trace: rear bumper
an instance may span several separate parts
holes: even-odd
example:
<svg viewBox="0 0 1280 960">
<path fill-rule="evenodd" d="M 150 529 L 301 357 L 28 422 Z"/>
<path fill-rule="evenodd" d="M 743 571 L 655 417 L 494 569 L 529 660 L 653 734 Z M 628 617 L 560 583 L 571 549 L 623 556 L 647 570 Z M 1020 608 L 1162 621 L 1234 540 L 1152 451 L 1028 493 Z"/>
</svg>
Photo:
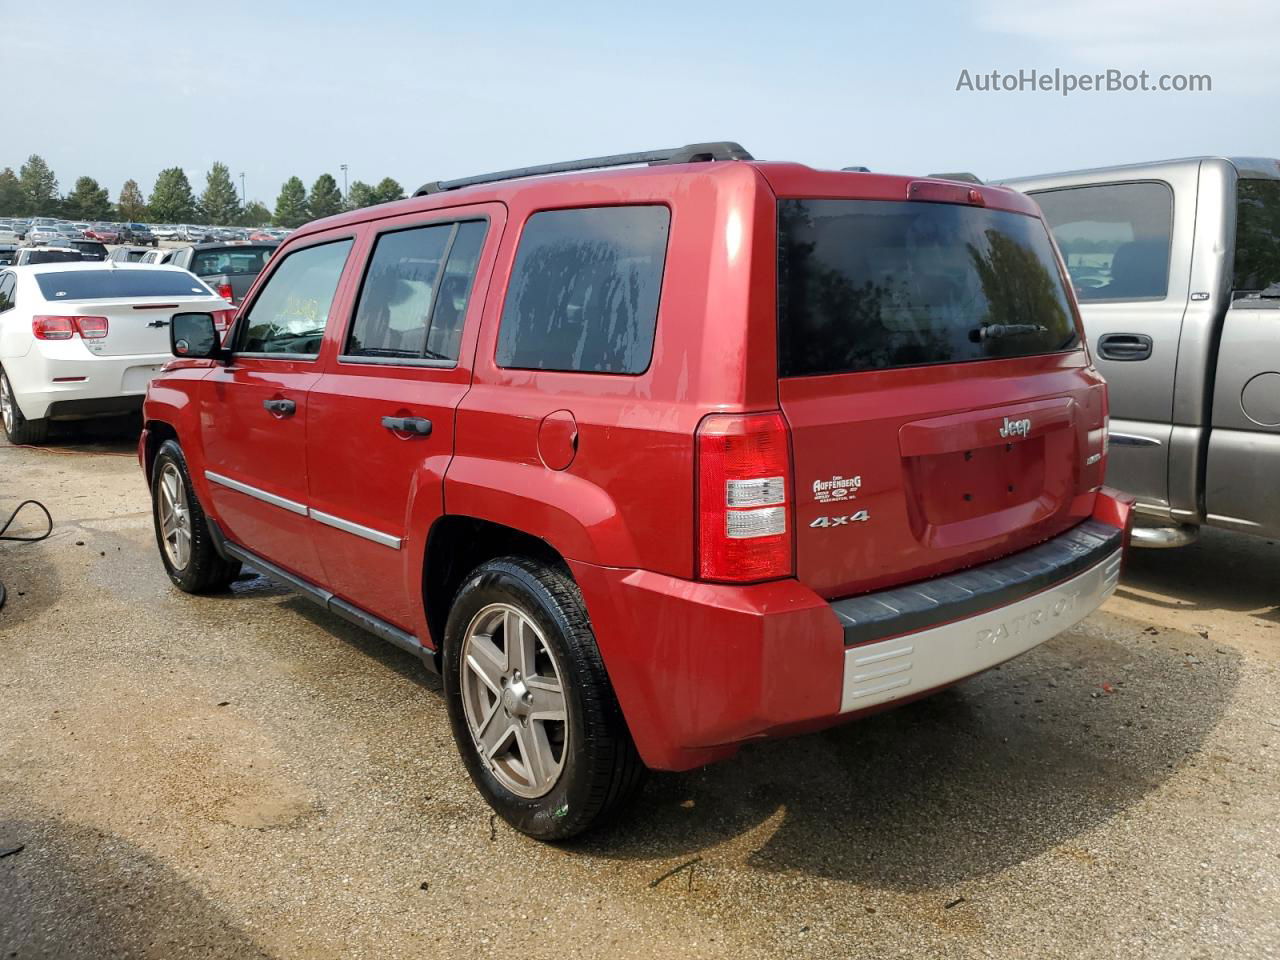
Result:
<svg viewBox="0 0 1280 960">
<path fill-rule="evenodd" d="M 1027 651 L 1076 624 L 1105 601 L 1115 589 L 1130 518 L 1128 501 L 1103 493 L 1098 495 L 1093 519 L 1045 543 L 981 567 L 899 589 L 829 603 L 794 579 L 742 587 L 691 582 L 643 571 L 629 571 L 570 562 L 585 598 L 607 669 L 641 756 L 649 766 L 660 769 L 687 769 L 732 755 L 743 741 L 816 729 L 948 686 Z"/>
<path fill-rule="evenodd" d="M 79 419 L 135 412 L 140 408 L 149 381 L 172 356 L 155 354 L 112 356 L 92 356 L 76 341 L 59 341 L 40 350 L 34 349 L 21 359 L 12 361 L 6 367 L 19 408 L 27 419 Z"/>
</svg>

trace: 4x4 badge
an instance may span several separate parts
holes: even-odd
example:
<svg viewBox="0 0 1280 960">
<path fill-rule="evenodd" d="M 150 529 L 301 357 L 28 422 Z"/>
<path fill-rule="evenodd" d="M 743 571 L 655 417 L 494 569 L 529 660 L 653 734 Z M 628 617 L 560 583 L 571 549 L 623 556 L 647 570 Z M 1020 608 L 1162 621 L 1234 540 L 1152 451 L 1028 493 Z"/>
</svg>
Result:
<svg viewBox="0 0 1280 960">
<path fill-rule="evenodd" d="M 1030 419 L 1021 419 L 1015 420 L 1005 417 L 1002 425 L 999 431 L 999 435 L 1003 438 L 1022 437 L 1027 437 L 1031 428 L 1031 423 Z"/>
</svg>

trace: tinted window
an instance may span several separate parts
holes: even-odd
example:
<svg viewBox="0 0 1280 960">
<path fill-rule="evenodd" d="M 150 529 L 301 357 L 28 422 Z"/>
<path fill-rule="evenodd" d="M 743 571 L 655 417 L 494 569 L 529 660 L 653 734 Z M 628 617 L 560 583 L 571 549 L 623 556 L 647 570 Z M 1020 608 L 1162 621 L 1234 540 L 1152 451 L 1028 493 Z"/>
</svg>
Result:
<svg viewBox="0 0 1280 960">
<path fill-rule="evenodd" d="M 636 374 L 645 371 L 651 358 L 671 214 L 665 206 L 620 206 L 541 212 L 529 217 L 522 234 L 502 316 L 497 353 L 499 366 L 551 370 Z"/>
<path fill-rule="evenodd" d="M 1019 214 L 943 203 L 834 200 L 782 200 L 779 206 L 779 340 L 781 376 L 801 376 L 1020 356 L 1069 349 L 1078 342 L 1067 293 L 1046 228 L 1040 220 Z"/>
<path fill-rule="evenodd" d="M 119 269 L 103 268 L 36 274 L 37 283 L 45 299 L 52 301 L 89 299 L 212 296 L 212 292 L 200 281 L 185 272 L 138 269 Z"/>
<path fill-rule="evenodd" d="M 379 236 L 362 287 L 359 302 L 345 351 L 345 355 L 405 359 L 456 360 L 467 300 L 486 229 L 485 222 L 471 221 L 455 224 L 440 224 L 390 233 Z"/>
<path fill-rule="evenodd" d="M 241 323 L 236 350 L 242 352 L 315 356 L 318 352 L 334 296 L 352 241 L 344 240 L 302 249 L 288 255 L 273 272 Z"/>
<path fill-rule="evenodd" d="M 14 306 L 14 293 L 16 282 L 15 275 L 8 273 L 0 276 L 0 312 L 6 311 L 10 309 Z"/>
<path fill-rule="evenodd" d="M 1035 194 L 1065 259 L 1080 301 L 1161 298 L 1167 295 L 1173 207 L 1173 192 L 1164 183 L 1140 182 L 1074 188 L 1042 192 Z"/>
<path fill-rule="evenodd" d="M 1237 218 L 1233 286 L 1237 291 L 1260 291 L 1280 281 L 1280 181 L 1267 179 L 1241 179 L 1237 187 Z"/>
<path fill-rule="evenodd" d="M 189 270 L 199 276 L 222 275 L 255 275 L 261 272 L 276 247 L 249 247 L 245 246 L 195 251 Z"/>
<path fill-rule="evenodd" d="M 84 259 L 78 251 L 45 248 L 41 249 L 30 248 L 24 259 L 24 265 L 31 265 L 62 262 L 80 262 Z"/>
</svg>

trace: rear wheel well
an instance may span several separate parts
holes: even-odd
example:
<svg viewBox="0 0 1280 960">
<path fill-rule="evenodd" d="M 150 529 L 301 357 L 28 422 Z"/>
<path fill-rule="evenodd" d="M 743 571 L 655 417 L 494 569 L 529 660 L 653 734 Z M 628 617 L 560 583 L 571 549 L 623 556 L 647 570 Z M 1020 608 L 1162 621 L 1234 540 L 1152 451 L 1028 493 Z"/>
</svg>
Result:
<svg viewBox="0 0 1280 960">
<path fill-rule="evenodd" d="M 145 451 L 145 476 L 150 483 L 154 460 L 161 446 L 168 440 L 178 441 L 177 431 L 168 423 L 153 420 L 145 422 L 145 428 L 147 432 L 147 439 Z"/>
<path fill-rule="evenodd" d="M 437 657 L 441 651 L 446 623 L 455 596 L 465 577 L 483 562 L 503 556 L 522 556 L 545 564 L 573 577 L 563 557 L 546 541 L 510 527 L 467 516 L 444 516 L 434 523 L 428 536 L 423 576 L 426 619 Z"/>
</svg>

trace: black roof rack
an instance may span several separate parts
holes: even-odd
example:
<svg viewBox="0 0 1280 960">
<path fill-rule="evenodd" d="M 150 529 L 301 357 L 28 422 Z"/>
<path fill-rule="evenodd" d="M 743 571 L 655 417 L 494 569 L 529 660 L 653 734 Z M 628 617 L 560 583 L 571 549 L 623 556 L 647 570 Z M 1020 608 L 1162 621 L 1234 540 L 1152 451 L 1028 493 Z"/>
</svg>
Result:
<svg viewBox="0 0 1280 960">
<path fill-rule="evenodd" d="M 755 159 L 740 144 L 728 141 L 689 144 L 674 148 L 580 159 L 508 170 L 445 181 L 428 182 L 414 192 L 415 197 L 482 184 L 542 175 L 620 166 L 644 164 L 664 164 L 740 160 L 749 161 Z"/>
<path fill-rule="evenodd" d="M 948 172 L 946 173 L 931 173 L 926 176 L 931 179 L 938 179 L 979 184 L 984 182 L 974 174 L 969 172 Z"/>
<path fill-rule="evenodd" d="M 852 172 L 867 173 L 871 172 L 869 167 L 864 166 L 848 166 L 840 168 L 841 172 Z"/>
</svg>

